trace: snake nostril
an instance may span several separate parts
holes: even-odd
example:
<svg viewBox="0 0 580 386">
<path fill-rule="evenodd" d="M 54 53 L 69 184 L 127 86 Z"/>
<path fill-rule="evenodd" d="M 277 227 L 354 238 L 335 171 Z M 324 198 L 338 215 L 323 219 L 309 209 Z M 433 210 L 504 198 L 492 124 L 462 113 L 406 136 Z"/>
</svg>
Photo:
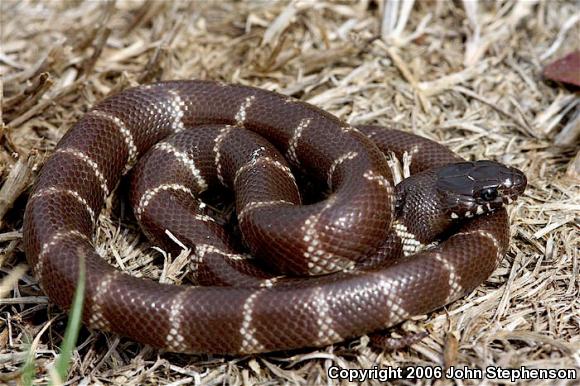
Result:
<svg viewBox="0 0 580 386">
<path fill-rule="evenodd" d="M 523 192 L 527 184 L 527 179 L 524 173 L 520 171 L 517 169 L 515 169 L 516 173 L 514 173 L 514 178 L 513 176 L 514 182 L 514 186 L 518 188 L 519 191 Z"/>
</svg>

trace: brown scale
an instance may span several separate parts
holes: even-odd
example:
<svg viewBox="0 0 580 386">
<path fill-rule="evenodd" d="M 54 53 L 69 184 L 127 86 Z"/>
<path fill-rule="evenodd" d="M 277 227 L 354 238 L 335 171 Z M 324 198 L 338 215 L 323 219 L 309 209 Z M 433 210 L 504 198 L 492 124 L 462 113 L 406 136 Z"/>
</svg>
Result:
<svg viewBox="0 0 580 386">
<path fill-rule="evenodd" d="M 206 81 L 175 81 L 148 85 L 126 90 L 101 102 L 69 131 L 57 149 L 77 149 L 99 167 L 95 170 L 86 160 L 57 153 L 48 160 L 39 177 L 26 210 L 24 221 L 24 245 L 29 262 L 40 270 L 36 273 L 43 288 L 52 301 L 66 309 L 70 306 L 81 261 L 86 262 L 86 288 L 83 320 L 92 327 L 106 329 L 143 343 L 172 351 L 241 354 L 326 345 L 392 326 L 413 315 L 425 313 L 444 305 L 471 291 L 489 276 L 508 247 L 509 226 L 504 208 L 457 225 L 457 233 L 435 247 L 410 256 L 397 258 L 378 266 L 307 278 L 272 280 L 262 287 L 251 284 L 237 288 L 222 281 L 219 286 L 183 286 L 165 285 L 119 273 L 97 254 L 89 239 L 93 228 L 88 210 L 79 200 L 63 191 L 73 189 L 97 214 L 104 203 L 99 172 L 110 192 L 135 156 L 141 156 L 154 144 L 175 132 L 203 124 L 234 125 L 242 126 L 265 138 L 286 156 L 292 156 L 292 166 L 304 168 L 309 174 L 325 182 L 333 162 L 351 151 L 360 155 L 337 166 L 332 178 L 333 193 L 328 197 L 335 202 L 323 211 L 315 223 L 327 251 L 354 261 L 370 255 L 371 259 L 402 242 L 389 230 L 395 206 L 395 191 L 380 184 L 390 173 L 384 157 L 368 138 L 331 115 L 313 106 L 267 91 Z M 363 126 L 362 130 L 383 151 L 392 150 L 400 157 L 404 151 L 414 152 L 411 172 L 417 173 L 430 167 L 460 160 L 457 156 L 431 141 L 394 130 Z M 164 190 L 143 212 L 145 219 L 152 212 L 169 214 L 167 220 L 184 225 L 183 212 L 169 209 L 159 204 L 173 202 L 195 215 L 205 215 L 197 204 L 185 204 L 183 199 L 188 196 Z M 282 244 L 302 246 L 304 234 L 297 240 L 285 239 L 296 234 L 296 220 L 278 219 L 264 211 L 284 232 L 279 236 Z M 208 275 L 237 267 L 217 255 L 208 266 Z M 140 194 L 164 181 L 151 173 L 136 190 Z M 231 180 L 240 165 L 225 155 L 223 175 Z M 217 226 L 201 231 L 221 242 L 225 249 L 230 242 Z M 158 175 L 184 177 L 176 163 L 170 163 Z M 211 156 L 196 165 L 204 175 L 214 174 Z M 210 154 L 216 142 L 206 138 L 202 143 Z M 63 189 L 62 194 L 36 194 L 49 188 Z M 302 271 L 304 266 L 297 263 L 286 270 Z M 393 244 L 372 255 L 386 240 Z M 227 147 L 236 141 L 226 136 L 222 146 Z M 354 207 L 360 215 L 353 215 L 343 205 Z M 326 204 L 322 201 L 309 206 L 316 209 Z M 301 125 L 305 127 L 300 136 L 295 131 Z M 253 173 L 260 178 L 266 176 L 256 169 Z M 281 193 L 289 195 L 289 183 Z M 342 228 L 346 220 L 354 228 Z M 161 228 L 151 230 L 158 238 Z M 215 178 L 207 177 L 208 182 L 215 183 Z M 292 223 L 292 228 L 280 226 Z"/>
</svg>

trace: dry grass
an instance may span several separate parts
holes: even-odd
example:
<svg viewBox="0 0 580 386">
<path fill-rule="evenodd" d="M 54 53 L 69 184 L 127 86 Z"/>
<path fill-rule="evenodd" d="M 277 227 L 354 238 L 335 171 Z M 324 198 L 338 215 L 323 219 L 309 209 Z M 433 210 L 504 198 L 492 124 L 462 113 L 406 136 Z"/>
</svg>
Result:
<svg viewBox="0 0 580 386">
<path fill-rule="evenodd" d="M 0 5 L 2 35 L 0 59 L 3 86 L 0 167 L 1 269 L 13 290 L 0 301 L 0 383 L 17 384 L 28 342 L 32 342 L 40 385 L 48 380 L 47 366 L 53 364 L 66 322 L 65 315 L 49 303 L 33 279 L 25 274 L 14 287 L 15 269 L 25 261 L 20 233 L 27 188 L 59 139 L 91 105 L 116 90 L 157 79 L 198 78 L 249 84 L 289 94 L 317 105 L 352 123 L 400 124 L 404 128 L 435 139 L 470 159 L 492 158 L 523 169 L 529 178 L 529 190 L 511 209 L 513 241 L 509 253 L 487 282 L 466 298 L 410 324 L 429 330 L 429 337 L 407 349 L 392 353 L 370 350 L 365 337 L 324 349 L 237 358 L 167 354 L 106 333 L 82 329 L 68 384 L 331 384 L 326 371 L 333 364 L 351 368 L 422 365 L 488 366 L 580 369 L 579 232 L 580 207 L 579 94 L 544 82 L 540 76 L 543 65 L 579 47 L 579 8 L 572 2 L 470 2 L 422 1 L 392 17 L 382 17 L 384 5 L 373 1 L 350 2 L 190 2 L 132 1 L 103 2 L 2 0 Z M 118 209 L 118 204 L 109 203 L 100 218 L 97 242 L 113 263 L 134 275 L 179 282 L 182 264 L 150 248 Z M 420 380 L 420 384 L 448 384 L 452 382 Z M 393 16 L 394 3 L 385 5 Z M 533 382 L 552 385 L 553 381 Z"/>
</svg>

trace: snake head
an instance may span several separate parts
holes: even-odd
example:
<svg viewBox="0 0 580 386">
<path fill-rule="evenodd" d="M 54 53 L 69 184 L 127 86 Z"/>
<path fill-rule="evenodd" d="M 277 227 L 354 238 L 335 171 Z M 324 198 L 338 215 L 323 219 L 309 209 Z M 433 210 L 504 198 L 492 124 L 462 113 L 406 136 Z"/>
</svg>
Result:
<svg viewBox="0 0 580 386">
<path fill-rule="evenodd" d="M 493 211 L 511 203 L 524 192 L 527 182 L 525 175 L 520 170 L 492 161 L 484 160 L 472 162 L 461 162 L 447 165 L 437 171 L 436 187 L 439 194 L 448 209 L 448 215 L 453 219 L 468 218 Z"/>
</svg>

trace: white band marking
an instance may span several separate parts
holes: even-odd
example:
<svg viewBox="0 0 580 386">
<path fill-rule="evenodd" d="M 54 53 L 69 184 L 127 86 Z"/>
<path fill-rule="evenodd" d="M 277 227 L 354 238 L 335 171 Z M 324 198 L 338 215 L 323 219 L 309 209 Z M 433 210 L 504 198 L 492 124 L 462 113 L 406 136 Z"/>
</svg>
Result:
<svg viewBox="0 0 580 386">
<path fill-rule="evenodd" d="M 406 256 L 416 253 L 424 248 L 424 244 L 417 240 L 414 234 L 408 231 L 408 229 L 405 225 L 398 221 L 395 221 L 392 226 L 397 236 L 401 239 L 403 255 Z"/>
<path fill-rule="evenodd" d="M 188 188 L 180 184 L 163 184 L 154 188 L 148 189 L 141 197 L 138 205 L 135 212 L 139 220 L 144 210 L 148 205 L 152 198 L 160 192 L 163 191 L 173 190 L 174 191 L 181 191 L 190 194 L 193 198 L 194 196 L 193 192 Z"/>
<path fill-rule="evenodd" d="M 172 130 L 176 133 L 181 131 L 185 129 L 183 122 L 184 111 L 187 111 L 187 106 L 177 91 L 178 90 L 168 90 L 169 94 L 174 98 L 170 103 L 171 107 L 171 111 L 173 111 L 173 115 Z"/>
<path fill-rule="evenodd" d="M 251 202 L 245 205 L 243 209 L 238 213 L 238 222 L 242 222 L 249 213 L 253 210 L 259 208 L 273 206 L 282 204 L 287 205 L 294 205 L 293 203 L 285 200 L 272 200 L 274 201 L 255 202 Z"/>
<path fill-rule="evenodd" d="M 435 259 L 440 262 L 441 262 L 443 266 L 447 271 L 449 276 L 448 279 L 448 284 L 450 288 L 450 293 L 445 301 L 446 304 L 454 300 L 459 295 L 463 292 L 463 287 L 459 284 L 460 278 L 456 271 L 454 266 L 446 259 L 439 253 L 435 253 Z"/>
<path fill-rule="evenodd" d="M 106 199 L 109 195 L 108 183 L 102 172 L 100 170 L 99 165 L 83 152 L 72 148 L 62 148 L 57 150 L 56 149 L 56 153 L 68 154 L 73 156 L 81 160 L 87 164 L 93 171 L 97 179 L 99 180 L 101 189 L 103 192 L 104 199 Z"/>
<path fill-rule="evenodd" d="M 91 219 L 91 223 L 94 224 L 96 219 L 95 212 L 90 206 L 86 199 L 82 197 L 78 192 L 68 189 L 60 189 L 53 187 L 48 187 L 50 188 L 43 189 L 37 192 L 32 196 L 31 195 L 30 201 L 36 198 L 54 194 L 65 194 L 73 197 L 80 203 L 84 206 L 89 215 Z"/>
<path fill-rule="evenodd" d="M 368 170 L 363 174 L 364 178 L 365 178 L 371 181 L 376 181 L 378 184 L 386 189 L 390 192 L 392 191 L 392 186 L 388 179 L 385 177 L 376 173 L 372 170 Z"/>
<path fill-rule="evenodd" d="M 48 242 L 44 243 L 41 247 L 39 254 L 37 258 L 37 262 L 33 268 L 34 271 L 40 282 L 41 278 L 44 261 L 49 250 L 60 242 L 67 238 L 71 236 L 79 237 L 85 240 L 89 240 L 87 236 L 76 230 L 69 230 L 65 231 L 60 231 L 55 233 Z"/>
<path fill-rule="evenodd" d="M 259 286 L 263 288 L 269 288 L 273 287 L 273 285 L 277 283 L 280 279 L 284 278 L 284 276 L 276 276 L 262 281 Z"/>
<path fill-rule="evenodd" d="M 257 158 L 253 158 L 237 170 L 234 179 L 234 186 L 236 185 L 238 178 L 242 173 L 258 164 L 263 162 L 273 166 L 278 169 L 284 172 L 294 183 L 297 187 L 294 176 L 292 173 L 290 168 L 283 164 L 279 161 L 266 156 Z"/>
<path fill-rule="evenodd" d="M 311 118 L 306 118 L 301 120 L 296 128 L 292 137 L 289 142 L 288 147 L 286 154 L 286 158 L 288 159 L 296 165 L 299 164 L 297 156 L 296 151 L 298 144 L 298 142 L 305 128 L 309 126 L 311 122 Z"/>
<path fill-rule="evenodd" d="M 104 276 L 96 287 L 95 292 L 92 297 L 93 301 L 91 312 L 90 311 L 89 325 L 95 328 L 100 329 L 108 329 L 110 325 L 107 319 L 104 317 L 102 307 L 104 303 L 104 298 L 110 288 L 109 288 L 114 279 L 120 274 L 118 271 L 114 271 Z"/>
<path fill-rule="evenodd" d="M 220 161 L 221 157 L 220 147 L 223 141 L 227 135 L 233 127 L 231 126 L 226 126 L 220 130 L 219 135 L 215 137 L 213 150 L 215 154 L 215 163 L 217 176 L 222 185 L 226 186 L 222 173 L 222 166 Z"/>
<path fill-rule="evenodd" d="M 172 300 L 169 312 L 169 318 L 170 328 L 166 337 L 166 344 L 172 349 L 177 351 L 184 348 L 184 341 L 185 339 L 181 331 L 182 318 L 182 314 L 184 307 L 184 303 L 189 291 L 183 290 Z"/>
<path fill-rule="evenodd" d="M 307 262 L 308 270 L 310 274 L 321 274 L 333 272 L 339 269 L 345 270 L 356 264 L 352 260 L 341 258 L 324 250 L 320 245 L 321 241 L 321 235 L 316 228 L 321 217 L 325 211 L 332 207 L 336 199 L 336 196 L 330 196 L 327 200 L 326 204 L 319 212 L 312 215 L 307 218 L 301 228 L 303 235 L 303 240 L 307 246 L 306 250 L 302 253 Z"/>
<path fill-rule="evenodd" d="M 352 152 L 352 151 L 344 154 L 338 158 L 334 161 L 333 162 L 330 167 L 327 176 L 327 183 L 330 189 L 331 187 L 332 189 L 332 178 L 335 171 L 337 167 L 345 161 L 347 160 L 351 160 L 357 157 L 359 153 L 355 152 Z"/>
<path fill-rule="evenodd" d="M 201 174 L 201 171 L 197 168 L 193 159 L 185 152 L 179 150 L 174 146 L 166 142 L 162 142 L 157 144 L 154 148 L 161 150 L 173 155 L 179 162 L 187 168 L 192 175 L 201 192 L 205 191 L 208 187 L 207 183 Z"/>
<path fill-rule="evenodd" d="M 225 257 L 228 259 L 236 261 L 241 261 L 250 260 L 254 258 L 250 255 L 239 254 L 233 253 L 229 253 L 222 250 L 212 245 L 206 244 L 198 244 L 195 248 L 195 253 L 199 260 L 198 262 L 202 261 L 206 254 L 211 253 L 215 253 Z"/>
<path fill-rule="evenodd" d="M 379 279 L 376 284 L 376 288 L 371 288 L 371 289 L 383 294 L 386 298 L 386 306 L 389 312 L 389 320 L 388 325 L 392 325 L 409 318 L 410 314 L 402 306 L 403 301 L 401 297 L 396 295 L 399 284 L 392 279 L 379 274 Z"/>
<path fill-rule="evenodd" d="M 260 289 L 250 295 L 243 304 L 243 320 L 239 332 L 242 339 L 240 350 L 240 352 L 245 352 L 260 351 L 264 346 L 255 338 L 256 329 L 251 327 L 253 319 L 253 315 L 254 303 L 259 294 L 266 290 L 264 289 Z"/>
<path fill-rule="evenodd" d="M 322 289 L 319 287 L 315 289 L 313 303 L 317 315 L 316 320 L 318 328 L 318 337 L 316 345 L 321 345 L 344 340 L 333 328 L 334 321 L 330 315 L 330 307 L 323 293 Z"/>
<path fill-rule="evenodd" d="M 253 95 L 251 96 L 246 97 L 245 101 L 241 104 L 239 109 L 235 116 L 236 125 L 243 128 L 247 113 L 247 109 L 249 109 L 255 99 L 255 95 Z"/>
<path fill-rule="evenodd" d="M 128 150 L 128 157 L 125 168 L 125 172 L 133 166 L 137 159 L 138 154 L 138 150 L 135 144 L 133 136 L 130 130 L 127 128 L 122 120 L 115 116 L 102 111 L 96 110 L 91 110 L 90 114 L 97 116 L 110 121 L 115 124 L 123 138 Z"/>
</svg>

